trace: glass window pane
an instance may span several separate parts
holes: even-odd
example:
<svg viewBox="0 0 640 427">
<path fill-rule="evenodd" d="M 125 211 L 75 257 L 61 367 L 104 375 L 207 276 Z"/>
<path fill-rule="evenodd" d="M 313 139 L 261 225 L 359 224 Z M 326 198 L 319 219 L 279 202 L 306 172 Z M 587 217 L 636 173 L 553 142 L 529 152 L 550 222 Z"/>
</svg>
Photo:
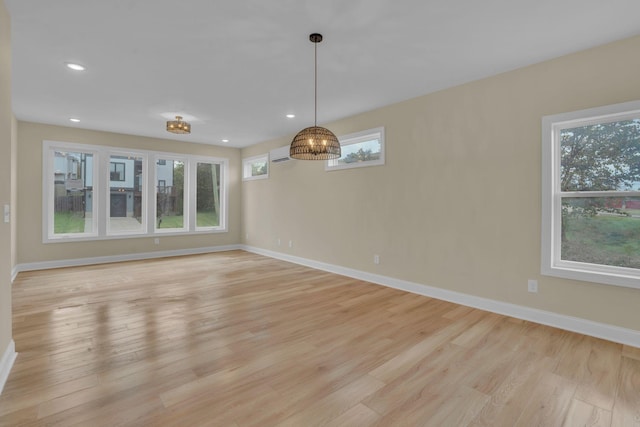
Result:
<svg viewBox="0 0 640 427">
<path fill-rule="evenodd" d="M 336 170 L 363 167 L 384 165 L 384 128 L 380 127 L 339 137 L 341 148 L 341 158 L 328 160 L 324 170 Z"/>
<path fill-rule="evenodd" d="M 220 164 L 214 163 L 197 163 L 196 178 L 196 227 L 216 227 L 220 225 L 219 221 L 220 205 Z"/>
<path fill-rule="evenodd" d="M 110 164 L 109 207 L 109 232 L 115 234 L 123 234 L 143 231 L 143 157 L 129 156 L 110 155 Z"/>
<path fill-rule="evenodd" d="M 609 197 L 605 198 L 562 198 L 561 259 L 563 260 L 622 267 L 640 268 L 640 197 Z"/>
<path fill-rule="evenodd" d="M 250 176 L 254 177 L 257 176 L 266 175 L 267 173 L 267 165 L 268 165 L 267 161 L 257 161 L 252 163 L 251 164 L 251 171 Z"/>
<path fill-rule="evenodd" d="M 93 203 L 93 154 L 80 152 L 59 151 L 55 150 L 53 158 L 54 166 L 53 222 L 54 226 L 53 234 L 58 235 L 82 233 L 91 233 L 95 230 L 92 209 Z"/>
<path fill-rule="evenodd" d="M 338 164 L 346 164 L 360 162 L 374 161 L 380 159 L 381 149 L 382 148 L 380 140 L 378 138 L 369 140 L 347 145 L 343 145 L 341 148 L 341 157 L 337 161 Z"/>
<path fill-rule="evenodd" d="M 563 129 L 560 134 L 561 140 L 561 170 L 560 185 L 561 191 L 640 191 L 640 118 L 637 119 L 617 121 Z"/>
<path fill-rule="evenodd" d="M 184 218 L 184 162 L 175 160 L 163 159 L 156 162 L 156 177 L 157 181 L 156 192 L 156 227 L 159 229 L 181 229 L 185 227 Z"/>
<path fill-rule="evenodd" d="M 243 159 L 243 180 L 259 179 L 268 178 L 268 174 L 269 172 L 268 155 L 264 154 L 266 155 L 254 156 L 249 158 Z"/>
</svg>

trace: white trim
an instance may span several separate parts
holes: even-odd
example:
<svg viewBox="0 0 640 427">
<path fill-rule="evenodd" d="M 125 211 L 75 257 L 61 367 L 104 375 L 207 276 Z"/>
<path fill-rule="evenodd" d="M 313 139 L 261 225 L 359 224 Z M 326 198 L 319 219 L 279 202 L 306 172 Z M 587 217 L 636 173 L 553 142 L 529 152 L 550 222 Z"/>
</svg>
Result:
<svg viewBox="0 0 640 427">
<path fill-rule="evenodd" d="M 377 139 L 380 144 L 380 154 L 379 159 L 373 160 L 350 163 L 339 164 L 337 159 L 327 160 L 325 163 L 325 171 L 332 171 L 365 167 L 385 165 L 385 127 L 378 127 L 376 128 L 370 129 L 349 134 L 338 137 L 341 147 L 357 144 Z"/>
<path fill-rule="evenodd" d="M 557 328 L 640 348 L 640 330 L 629 329 L 565 315 L 475 296 L 394 278 L 312 260 L 245 245 L 241 245 L 241 249 L 254 253 L 289 262 L 358 279 L 385 286 L 409 292 L 487 311 Z"/>
<path fill-rule="evenodd" d="M 242 249 L 241 245 L 226 245 L 218 246 L 173 250 L 128 254 L 96 257 L 47 261 L 20 264 L 16 267 L 19 272 L 68 267 L 110 263 L 128 261 L 132 261 L 159 258 L 220 252 Z"/>
<path fill-rule="evenodd" d="M 637 118 L 640 113 L 640 100 L 623 103 L 546 116 L 542 117 L 542 144 L 541 239 L 541 274 L 569 279 L 587 281 L 596 283 L 640 289 L 640 269 L 628 268 L 561 260 L 561 205 L 563 197 L 587 197 L 620 196 L 637 197 L 640 193 L 636 191 L 610 191 L 562 192 L 559 185 L 560 162 L 561 157 L 559 140 L 561 129 L 572 126 L 585 125 Z"/>
<path fill-rule="evenodd" d="M 220 157 L 185 154 L 123 148 L 99 145 L 90 145 L 59 141 L 43 140 L 43 159 L 42 240 L 44 244 L 55 243 L 104 240 L 130 238 L 158 237 L 162 235 L 196 234 L 205 232 L 214 233 L 228 233 L 228 217 L 229 193 L 228 188 L 229 178 L 229 159 Z M 93 229 L 90 233 L 73 233 L 54 235 L 54 214 L 51 208 L 54 202 L 53 159 L 53 152 L 58 150 L 63 151 L 80 151 L 93 154 L 93 192 L 92 207 Z M 131 155 L 143 158 L 143 203 L 141 229 L 130 232 L 117 233 L 109 230 L 110 221 L 109 202 L 111 195 L 110 181 L 103 179 L 107 173 L 112 156 Z M 175 158 L 182 159 L 185 163 L 185 186 L 184 193 L 190 197 L 185 206 L 185 227 L 181 229 L 167 229 L 157 233 L 155 226 L 155 187 L 153 166 L 150 160 L 158 157 L 166 159 Z M 214 227 L 197 227 L 195 205 L 197 163 L 220 164 L 220 204 L 223 210 L 219 214 L 219 225 Z"/>
<path fill-rule="evenodd" d="M 18 266 L 17 265 L 13 267 L 11 271 L 11 282 L 12 284 L 15 280 L 19 272 L 18 270 Z"/>
<path fill-rule="evenodd" d="M 125 236 L 141 237 L 153 233 L 153 228 L 150 230 L 148 226 L 148 208 L 151 204 L 149 190 L 149 153 L 145 151 L 129 150 L 109 147 L 103 148 L 98 152 L 98 160 L 102 162 L 102 169 L 106 172 L 102 175 L 106 177 L 112 163 L 130 162 L 133 169 L 131 173 L 132 181 L 131 188 L 136 188 L 135 177 L 135 165 L 136 159 L 142 163 L 142 167 L 141 216 L 141 221 L 138 229 L 127 231 L 112 231 L 111 228 L 112 219 L 111 214 L 111 201 L 114 194 L 111 178 L 107 180 L 105 177 L 106 186 L 100 187 L 97 192 L 94 185 L 94 200 L 98 197 L 102 198 L 101 193 L 105 195 L 102 216 L 95 210 L 93 216 L 98 218 L 98 222 L 103 222 L 99 219 L 105 217 L 104 224 L 99 224 L 99 226 L 106 226 L 104 234 L 99 237 L 110 238 L 117 238 Z M 125 182 L 127 182 L 126 166 L 125 168 Z M 53 216 L 53 211 L 48 214 Z M 128 198 L 132 198 L 131 193 Z"/>
<path fill-rule="evenodd" d="M 151 166 L 153 166 L 152 177 L 148 185 L 153 185 L 153 200 L 153 209 L 149 209 L 147 221 L 150 223 L 150 228 L 154 234 L 166 234 L 180 232 L 186 233 L 188 230 L 189 207 L 185 195 L 190 193 L 188 191 L 189 180 L 184 180 L 184 176 L 188 176 L 189 170 L 189 166 L 188 157 L 179 155 L 171 156 L 167 156 L 157 154 L 153 156 L 153 162 Z M 170 228 L 166 229 L 158 228 L 157 218 L 158 212 L 158 165 L 159 160 L 164 160 L 166 166 L 166 162 L 172 162 L 172 167 L 175 171 L 175 162 L 182 162 L 183 168 L 183 195 L 182 200 L 183 228 Z M 175 179 L 175 175 L 171 178 Z M 173 187 L 174 182 L 171 183 Z"/>
<path fill-rule="evenodd" d="M 195 232 L 228 232 L 227 218 L 228 214 L 229 196 L 228 186 L 229 178 L 229 160 L 225 158 L 198 156 L 190 156 L 190 168 L 189 172 L 191 177 L 189 187 L 189 198 L 188 202 L 189 208 L 189 230 Z M 219 164 L 220 175 L 219 200 L 223 210 L 218 215 L 219 226 L 203 227 L 198 227 L 197 222 L 197 175 L 199 163 L 214 165 Z"/>
<path fill-rule="evenodd" d="M 15 344 L 13 338 L 9 343 L 0 361 L 0 394 L 1 394 L 10 372 L 18 354 L 15 351 Z"/>
<path fill-rule="evenodd" d="M 42 151 L 42 242 L 47 243 L 56 242 L 60 239 L 84 239 L 89 240 L 98 237 L 98 229 L 97 218 L 95 215 L 98 201 L 95 196 L 97 186 L 99 185 L 101 172 L 99 162 L 96 163 L 98 150 L 94 147 L 83 144 L 68 143 L 56 141 L 43 140 Z M 90 232 L 76 233 L 70 233 L 64 236 L 56 236 L 54 232 L 54 215 L 53 211 L 49 211 L 49 207 L 53 206 L 54 202 L 55 186 L 54 178 L 55 160 L 55 151 L 63 152 L 72 150 L 79 151 L 83 153 L 92 155 L 93 173 L 91 177 L 92 181 L 92 229 Z"/>
<path fill-rule="evenodd" d="M 269 157 L 269 153 L 263 154 L 245 158 L 242 159 L 242 180 L 245 181 L 264 179 L 269 179 L 269 165 L 270 161 Z M 251 174 L 253 163 L 261 162 L 263 160 L 266 164 L 267 170 L 266 174 L 259 175 L 253 176 Z M 249 174 L 246 173 L 249 172 Z"/>
</svg>

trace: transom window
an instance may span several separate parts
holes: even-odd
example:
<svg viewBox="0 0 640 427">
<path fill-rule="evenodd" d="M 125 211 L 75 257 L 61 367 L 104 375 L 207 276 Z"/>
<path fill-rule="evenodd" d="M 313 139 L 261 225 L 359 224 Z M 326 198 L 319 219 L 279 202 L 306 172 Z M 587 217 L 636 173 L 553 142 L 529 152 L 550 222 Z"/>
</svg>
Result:
<svg viewBox="0 0 640 427">
<path fill-rule="evenodd" d="M 142 150 L 130 151 L 108 147 L 49 141 L 43 141 L 43 242 L 52 242 L 130 237 L 167 233 L 226 232 L 227 190 L 228 159 L 146 151 Z"/>
<path fill-rule="evenodd" d="M 338 138 L 341 145 L 341 157 L 337 159 L 328 160 L 324 170 L 335 170 L 371 166 L 384 165 L 385 161 L 384 152 L 384 128 L 381 127 L 360 132 L 345 135 Z"/>
<path fill-rule="evenodd" d="M 268 154 L 264 154 L 243 159 L 243 180 L 247 180 L 264 179 L 268 178 L 269 174 L 269 158 Z"/>
<path fill-rule="evenodd" d="M 542 272 L 549 275 L 640 288 L 640 102 L 628 103 L 545 117 L 543 121 L 543 207 Z"/>
</svg>

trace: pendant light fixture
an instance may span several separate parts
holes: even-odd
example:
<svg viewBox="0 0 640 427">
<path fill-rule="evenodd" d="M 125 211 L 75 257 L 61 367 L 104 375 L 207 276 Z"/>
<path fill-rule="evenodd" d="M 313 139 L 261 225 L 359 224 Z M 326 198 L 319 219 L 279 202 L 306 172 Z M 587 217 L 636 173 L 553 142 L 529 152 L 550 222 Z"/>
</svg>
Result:
<svg viewBox="0 0 640 427">
<path fill-rule="evenodd" d="M 166 121 L 166 130 L 171 133 L 180 134 L 191 134 L 191 124 L 187 122 L 183 121 L 181 116 L 176 116 L 176 121 Z"/>
<path fill-rule="evenodd" d="M 309 36 L 310 41 L 314 43 L 314 54 L 315 58 L 314 81 L 315 85 L 314 100 L 314 126 L 306 128 L 300 131 L 293 139 L 290 146 L 290 157 L 295 159 L 306 160 L 323 160 L 336 159 L 341 156 L 341 147 L 337 137 L 329 130 L 323 127 L 317 126 L 317 44 L 323 40 L 322 34 L 314 33 Z"/>
</svg>

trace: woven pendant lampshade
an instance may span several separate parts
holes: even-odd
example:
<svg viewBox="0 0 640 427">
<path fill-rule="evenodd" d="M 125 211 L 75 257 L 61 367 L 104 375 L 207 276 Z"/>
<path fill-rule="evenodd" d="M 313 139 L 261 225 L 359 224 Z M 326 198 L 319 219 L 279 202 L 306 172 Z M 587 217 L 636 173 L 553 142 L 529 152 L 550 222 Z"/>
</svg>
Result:
<svg viewBox="0 0 640 427">
<path fill-rule="evenodd" d="M 328 129 L 317 126 L 317 44 L 322 41 L 322 35 L 315 33 L 310 35 L 310 41 L 314 43 L 315 55 L 315 86 L 314 103 L 315 107 L 314 114 L 314 126 L 305 128 L 299 132 L 293 139 L 290 146 L 290 157 L 295 159 L 306 160 L 326 160 L 339 158 L 341 155 L 341 147 L 337 137 Z"/>
<path fill-rule="evenodd" d="M 340 144 L 337 138 L 330 130 L 323 127 L 313 126 L 301 130 L 294 138 L 290 147 L 290 157 L 303 160 L 322 160 L 335 159 L 341 157 L 341 149 Z"/>
</svg>

